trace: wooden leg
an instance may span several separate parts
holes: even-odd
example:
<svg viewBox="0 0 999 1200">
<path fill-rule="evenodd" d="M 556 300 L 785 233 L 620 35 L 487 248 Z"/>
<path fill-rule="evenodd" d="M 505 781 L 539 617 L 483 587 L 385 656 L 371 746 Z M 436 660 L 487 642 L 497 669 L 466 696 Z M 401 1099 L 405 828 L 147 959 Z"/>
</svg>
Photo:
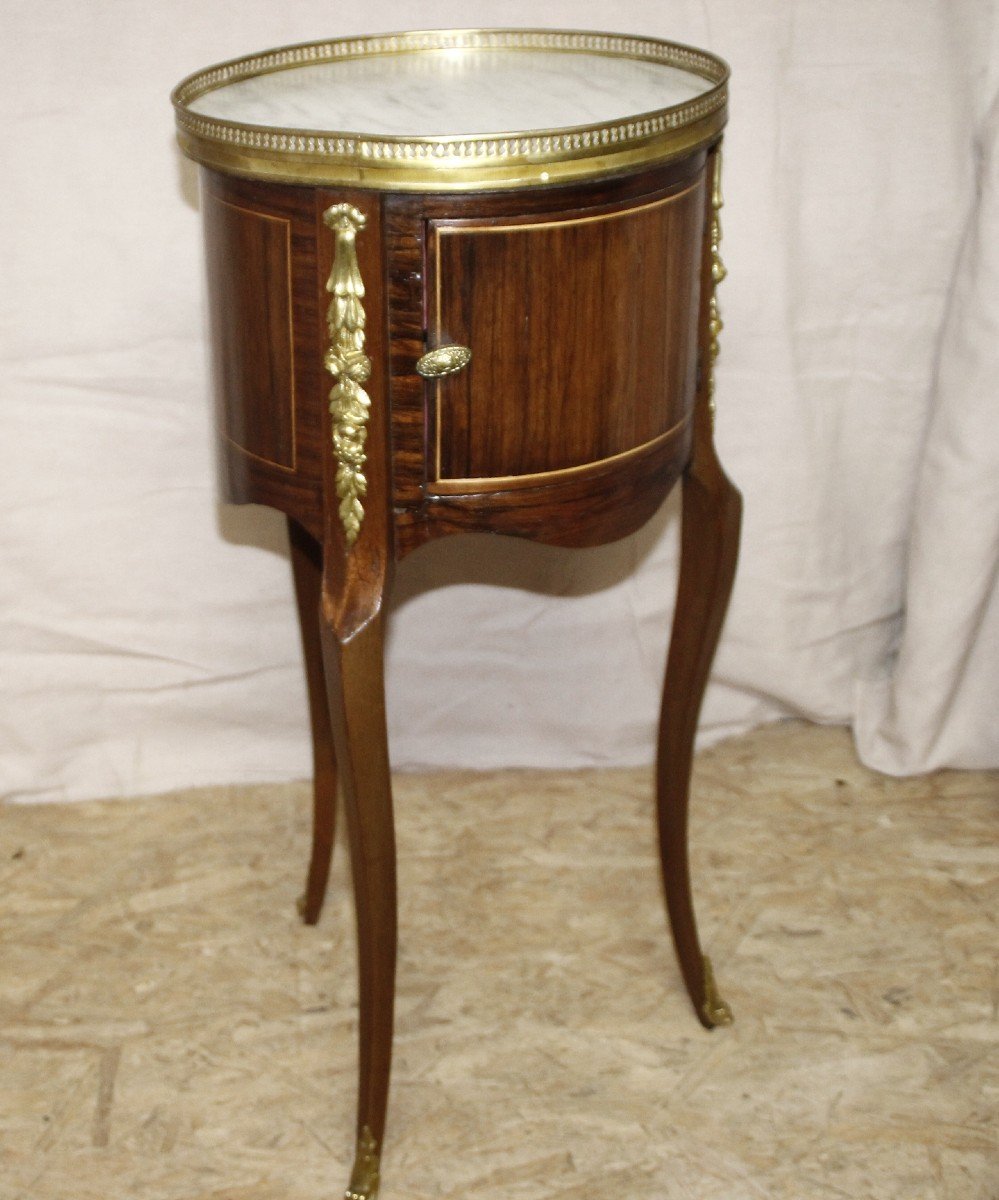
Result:
<svg viewBox="0 0 999 1200">
<path fill-rule="evenodd" d="M 384 1131 L 391 1061 L 397 925 L 395 847 L 384 697 L 383 648 L 383 616 L 380 611 L 353 633 L 340 636 L 331 623 L 322 622 L 322 635 L 329 703 L 345 802 L 355 893 L 359 966 L 360 1035 L 357 1154 L 346 1200 L 370 1200 L 377 1192 L 379 1157 Z"/>
<path fill-rule="evenodd" d="M 311 854 L 305 890 L 297 903 L 305 924 L 314 925 L 318 922 L 326 893 L 334 843 L 337 785 L 336 761 L 330 722 L 320 634 L 320 604 L 322 581 L 322 552 L 320 544 L 296 521 L 289 517 L 288 523 L 293 573 L 306 672 L 313 751 L 313 825 Z"/>
<path fill-rule="evenodd" d="M 666 899 L 672 934 L 683 978 L 699 1020 L 707 1029 L 732 1022 L 731 1011 L 717 993 L 710 962 L 701 952 L 693 908 L 688 857 L 687 815 L 694 742 L 699 712 L 734 579 L 741 518 L 741 496 L 724 474 L 709 443 L 696 453 L 683 478 L 681 561 L 677 601 L 665 679 L 658 747 L 657 788 L 660 851 Z"/>
</svg>

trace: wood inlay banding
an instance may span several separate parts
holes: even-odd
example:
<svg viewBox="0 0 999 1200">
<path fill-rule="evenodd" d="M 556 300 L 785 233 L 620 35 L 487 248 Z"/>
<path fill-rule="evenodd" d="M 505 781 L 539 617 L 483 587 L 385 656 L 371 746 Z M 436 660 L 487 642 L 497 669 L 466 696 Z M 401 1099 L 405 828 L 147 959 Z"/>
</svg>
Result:
<svg viewBox="0 0 999 1200">
<path fill-rule="evenodd" d="M 225 436 L 240 449 L 270 465 L 293 471 L 296 467 L 294 338 L 292 329 L 291 226 L 288 220 L 228 203 L 207 192 L 204 211 L 210 290 L 210 310 L 219 417 Z"/>
</svg>

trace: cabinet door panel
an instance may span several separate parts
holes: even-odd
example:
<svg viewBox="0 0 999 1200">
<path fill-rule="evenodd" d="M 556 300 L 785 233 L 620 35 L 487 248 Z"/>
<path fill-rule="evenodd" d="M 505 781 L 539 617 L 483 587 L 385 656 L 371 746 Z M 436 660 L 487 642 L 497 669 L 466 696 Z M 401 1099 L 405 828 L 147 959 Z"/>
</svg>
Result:
<svg viewBox="0 0 999 1200">
<path fill-rule="evenodd" d="M 525 221 L 432 221 L 427 244 L 432 265 L 428 315 L 431 346 L 458 342 L 473 349 L 469 367 L 436 383 L 436 473 L 439 480 L 487 481 L 566 470 L 613 457 L 654 441 L 681 422 L 692 404 L 695 382 L 699 252 L 703 222 L 703 184 L 700 180 L 682 192 L 611 212 Z"/>
</svg>

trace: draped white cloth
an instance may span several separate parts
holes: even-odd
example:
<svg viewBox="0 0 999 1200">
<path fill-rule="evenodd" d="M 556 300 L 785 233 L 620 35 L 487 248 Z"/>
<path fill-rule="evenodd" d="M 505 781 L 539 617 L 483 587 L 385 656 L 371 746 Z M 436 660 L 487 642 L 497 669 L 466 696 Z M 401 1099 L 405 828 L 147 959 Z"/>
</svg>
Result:
<svg viewBox="0 0 999 1200">
<path fill-rule="evenodd" d="M 978 187 L 945 317 L 926 439 L 919 461 L 905 576 L 905 614 L 898 650 L 860 691 L 856 718 L 857 740 L 867 763 L 891 774 L 946 766 L 995 767 L 999 737 L 999 493 L 999 381 L 999 95 L 982 125 Z"/>
<path fill-rule="evenodd" d="M 741 567 L 701 725 L 708 738 L 788 715 L 854 725 L 861 758 L 886 772 L 999 765 L 999 431 L 999 212 L 996 6 L 983 0 L 675 1 L 639 0 L 609 13 L 597 0 L 490 3 L 479 0 L 373 0 L 362 9 L 330 8 L 308 0 L 152 4 L 118 0 L 11 2 L 3 10 L 5 70 L 0 75 L 0 417 L 5 455 L 0 478 L 0 796 L 31 800 L 131 794 L 199 784 L 302 777 L 309 769 L 304 688 L 282 519 L 265 510 L 220 508 L 215 498 L 204 331 L 196 173 L 175 151 L 167 92 L 181 76 L 212 61 L 295 40 L 403 27 L 545 23 L 649 33 L 707 46 L 734 67 L 726 152 L 724 345 L 718 369 L 718 447 L 747 504 Z M 675 577 L 676 503 L 633 538 L 595 551 L 569 552 L 494 539 L 455 539 L 426 548 L 399 568 L 389 653 L 389 710 L 396 765 L 586 765 L 649 760 Z"/>
</svg>

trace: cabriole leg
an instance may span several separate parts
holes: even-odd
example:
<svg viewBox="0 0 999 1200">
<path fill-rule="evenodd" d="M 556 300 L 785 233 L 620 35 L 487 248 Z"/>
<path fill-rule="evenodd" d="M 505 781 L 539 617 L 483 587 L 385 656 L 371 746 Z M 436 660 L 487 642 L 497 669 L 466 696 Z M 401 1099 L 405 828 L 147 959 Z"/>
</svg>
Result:
<svg viewBox="0 0 999 1200">
<path fill-rule="evenodd" d="M 295 519 L 289 518 L 288 525 L 293 573 L 306 672 L 313 751 L 313 817 L 312 846 L 305 890 L 297 903 L 305 924 L 314 925 L 318 922 L 326 893 L 334 844 L 337 783 L 336 763 L 329 714 L 319 626 L 322 577 L 322 552 L 319 544 Z"/>
<path fill-rule="evenodd" d="M 342 778 L 354 884 L 358 940 L 360 1028 L 357 1152 L 347 1200 L 371 1200 L 377 1193 L 380 1149 L 384 1133 L 391 1061 L 397 928 L 395 847 L 384 697 L 383 658 L 383 618 L 380 612 L 355 632 L 341 638 L 326 621 L 322 627 L 324 659 L 336 751 Z"/>
<path fill-rule="evenodd" d="M 693 908 L 689 868 L 687 818 L 694 741 L 700 708 L 734 579 L 741 518 L 741 496 L 721 470 L 710 443 L 694 459 L 684 473 L 680 572 L 676 608 L 665 679 L 658 747 L 657 790 L 660 853 L 671 930 L 685 985 L 700 1021 L 707 1029 L 732 1022 L 731 1011 L 717 993 L 710 962 L 701 951 Z"/>
</svg>

